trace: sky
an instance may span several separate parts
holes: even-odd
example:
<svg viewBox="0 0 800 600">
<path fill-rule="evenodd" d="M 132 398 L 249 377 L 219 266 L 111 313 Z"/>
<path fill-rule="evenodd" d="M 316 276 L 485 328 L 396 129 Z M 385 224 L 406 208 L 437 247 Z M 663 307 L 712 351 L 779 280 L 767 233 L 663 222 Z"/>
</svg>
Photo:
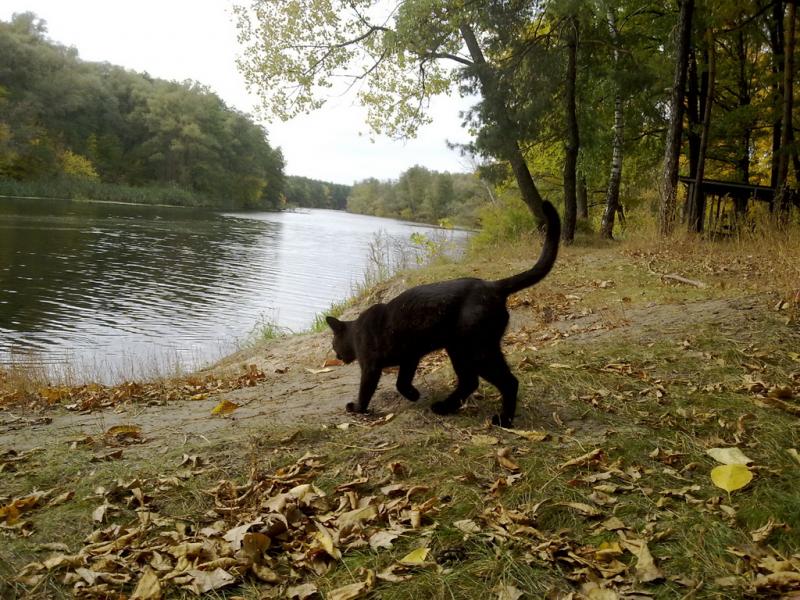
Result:
<svg viewBox="0 0 800 600">
<path fill-rule="evenodd" d="M 233 0 L 138 0 L 134 2 L 119 2 L 111 0 L 0 0 L 0 20 L 9 21 L 14 13 L 31 11 L 46 22 L 49 38 L 64 45 L 75 47 L 83 60 L 112 63 L 159 78 L 181 81 L 191 79 L 207 85 L 229 105 L 253 114 L 256 98 L 248 93 L 246 84 L 235 63 L 239 50 L 231 8 Z M 469 107 L 469 102 L 456 96 L 435 98 L 429 110 L 434 122 L 421 129 L 416 139 L 404 142 L 371 135 L 364 123 L 365 110 L 358 106 L 355 94 L 330 99 L 323 108 L 285 123 L 279 121 L 265 122 L 270 144 L 281 148 L 286 162 L 285 173 L 346 184 L 372 177 L 384 180 L 395 179 L 405 170 L 417 164 L 436 171 L 464 172 L 471 169 L 458 151 L 447 149 L 446 141 L 461 143 L 470 141 L 457 113 Z"/>
</svg>

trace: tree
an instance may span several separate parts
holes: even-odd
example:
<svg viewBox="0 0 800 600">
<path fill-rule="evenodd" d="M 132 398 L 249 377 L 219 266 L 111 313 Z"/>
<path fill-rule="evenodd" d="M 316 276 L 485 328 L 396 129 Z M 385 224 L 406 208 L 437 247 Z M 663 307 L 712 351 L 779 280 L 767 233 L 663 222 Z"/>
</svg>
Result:
<svg viewBox="0 0 800 600">
<path fill-rule="evenodd" d="M 620 203 L 619 199 L 622 171 L 623 140 L 624 126 L 623 103 L 621 86 L 619 82 L 620 58 L 620 38 L 615 7 L 607 7 L 608 25 L 613 46 L 613 67 L 616 83 L 614 93 L 614 131 L 612 145 L 612 151 L 611 168 L 605 202 L 605 206 L 600 229 L 600 237 L 612 240 L 614 223 L 616 215 L 620 210 Z"/>
<path fill-rule="evenodd" d="M 571 243 L 574 239 L 577 211 L 577 164 L 580 145 L 576 106 L 577 53 L 578 39 L 578 18 L 573 14 L 566 19 L 566 44 L 568 57 L 565 81 L 565 111 L 567 127 L 564 168 L 564 221 L 562 231 L 562 238 L 565 243 Z"/>
<path fill-rule="evenodd" d="M 256 89 L 267 112 L 284 119 L 324 105 L 324 92 L 340 81 L 357 89 L 361 101 L 368 109 L 368 124 L 374 131 L 396 136 L 412 136 L 422 122 L 429 120 L 424 110 L 431 96 L 452 90 L 460 80 L 467 84 L 461 89 L 480 92 L 482 99 L 478 114 L 485 132 L 483 149 L 509 162 L 523 198 L 531 211 L 541 219 L 541 198 L 519 145 L 523 126 L 517 115 L 520 107 L 512 106 L 509 79 L 520 58 L 515 45 L 530 46 L 530 19 L 542 13 L 541 3 L 535 0 L 507 3 L 466 3 L 455 0 L 405 0 L 387 14 L 377 16 L 372 0 L 313 0 L 302 5 L 292 0 L 255 0 L 249 8 L 237 7 L 240 38 L 245 44 L 245 54 L 239 65 L 247 80 Z"/>
<path fill-rule="evenodd" d="M 660 185 L 661 197 L 659 211 L 659 230 L 662 237 L 672 233 L 675 219 L 678 172 L 683 120 L 684 95 L 687 76 L 689 50 L 691 38 L 691 25 L 694 8 L 694 0 L 679 0 L 678 31 L 676 45 L 673 82 L 671 92 L 669 125 L 668 129 L 662 175 Z"/>
</svg>

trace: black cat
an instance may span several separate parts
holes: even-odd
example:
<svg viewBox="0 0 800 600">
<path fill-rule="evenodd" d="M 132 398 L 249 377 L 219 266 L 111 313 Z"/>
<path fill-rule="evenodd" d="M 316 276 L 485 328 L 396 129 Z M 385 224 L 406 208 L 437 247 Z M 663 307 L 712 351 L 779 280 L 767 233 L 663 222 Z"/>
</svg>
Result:
<svg viewBox="0 0 800 600">
<path fill-rule="evenodd" d="M 386 304 L 381 303 L 371 306 L 354 321 L 342 321 L 329 316 L 326 321 L 334 332 L 333 347 L 338 358 L 347 363 L 358 360 L 361 368 L 361 381 L 357 403 L 350 402 L 346 406 L 347 411 L 365 413 L 375 390 L 384 367 L 400 366 L 396 384 L 398 391 L 409 400 L 416 401 L 421 394 L 411 383 L 420 359 L 432 351 L 444 348 L 448 354 L 458 379 L 457 387 L 445 400 L 432 404 L 432 411 L 441 415 L 457 412 L 469 395 L 477 389 L 480 376 L 498 388 L 502 395 L 502 412 L 493 418 L 493 423 L 505 427 L 511 427 L 517 403 L 518 381 L 511 372 L 502 353 L 500 344 L 509 320 L 505 302 L 509 295 L 535 284 L 548 274 L 557 256 L 560 233 L 560 220 L 557 212 L 550 202 L 544 202 L 543 207 L 547 222 L 546 238 L 540 257 L 531 269 L 516 275 L 496 281 L 488 281 L 476 278 L 465 278 L 418 286 L 407 290 Z"/>
</svg>

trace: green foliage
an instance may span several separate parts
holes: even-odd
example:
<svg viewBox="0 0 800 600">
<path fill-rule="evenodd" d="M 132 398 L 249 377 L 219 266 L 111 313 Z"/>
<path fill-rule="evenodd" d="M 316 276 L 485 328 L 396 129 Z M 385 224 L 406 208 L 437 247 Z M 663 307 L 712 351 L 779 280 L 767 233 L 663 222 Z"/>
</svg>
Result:
<svg viewBox="0 0 800 600">
<path fill-rule="evenodd" d="M 439 223 L 443 220 L 468 226 L 476 225 L 478 208 L 489 201 L 489 194 L 476 176 L 467 174 L 438 173 L 416 165 L 404 172 L 397 181 L 379 181 L 373 178 L 357 182 L 353 187 L 347 200 L 347 208 L 349 212 L 432 223 Z"/>
<path fill-rule="evenodd" d="M 516 193 L 507 192 L 501 199 L 500 203 L 486 206 L 480 212 L 482 226 L 477 235 L 472 238 L 471 242 L 475 248 L 483 248 L 501 242 L 515 239 L 526 233 L 535 231 L 536 225 L 533 215 Z"/>
<path fill-rule="evenodd" d="M 99 177 L 92 163 L 88 158 L 79 155 L 69 150 L 65 150 L 59 155 L 60 169 L 64 176 L 81 179 L 85 179 L 93 181 L 98 181 Z"/>
<path fill-rule="evenodd" d="M 0 182 L 39 182 L 41 190 L 50 190 L 57 196 L 75 197 L 76 179 L 112 184 L 101 188 L 80 188 L 102 193 L 104 197 L 118 190 L 122 195 L 114 200 L 128 200 L 138 196 L 128 188 L 149 187 L 144 196 L 170 202 L 172 197 L 182 204 L 204 204 L 229 209 L 279 207 L 284 189 L 283 156 L 269 145 L 265 131 L 248 116 L 230 108 L 206 87 L 191 81 L 181 83 L 158 80 L 111 65 L 81 62 L 74 50 L 47 40 L 45 24 L 31 13 L 14 15 L 10 23 L 0 21 L 0 56 L 4 57 L 0 75 Z M 181 190 L 176 193 L 155 192 L 151 190 Z"/>
<path fill-rule="evenodd" d="M 322 181 L 298 176 L 287 176 L 284 193 L 286 202 L 292 205 L 311 208 L 321 208 L 343 210 L 347 207 L 347 199 L 352 186 Z"/>
</svg>

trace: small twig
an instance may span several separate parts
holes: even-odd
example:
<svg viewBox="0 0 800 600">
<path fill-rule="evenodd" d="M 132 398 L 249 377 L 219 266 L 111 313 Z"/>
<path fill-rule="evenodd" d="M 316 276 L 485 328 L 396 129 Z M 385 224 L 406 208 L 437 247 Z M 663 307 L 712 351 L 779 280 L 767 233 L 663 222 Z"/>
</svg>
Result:
<svg viewBox="0 0 800 600">
<path fill-rule="evenodd" d="M 659 277 L 663 280 L 666 279 L 671 280 L 700 288 L 704 288 L 708 287 L 708 284 L 697 280 L 692 280 L 681 276 L 677 274 L 671 274 L 661 273 L 653 269 L 652 266 L 655 261 L 655 258 L 647 263 L 647 268 L 650 273 Z"/>
<path fill-rule="evenodd" d="M 399 444 L 397 445 L 380 448 L 371 448 L 352 445 L 329 441 L 328 443 L 348 448 L 356 449 L 368 452 L 383 452 L 399 448 L 400 446 Z"/>
<path fill-rule="evenodd" d="M 701 281 L 688 279 L 679 275 L 675 274 L 661 274 L 660 276 L 662 280 L 667 279 L 676 281 L 682 283 L 700 288 L 706 288 L 707 284 Z"/>
</svg>

